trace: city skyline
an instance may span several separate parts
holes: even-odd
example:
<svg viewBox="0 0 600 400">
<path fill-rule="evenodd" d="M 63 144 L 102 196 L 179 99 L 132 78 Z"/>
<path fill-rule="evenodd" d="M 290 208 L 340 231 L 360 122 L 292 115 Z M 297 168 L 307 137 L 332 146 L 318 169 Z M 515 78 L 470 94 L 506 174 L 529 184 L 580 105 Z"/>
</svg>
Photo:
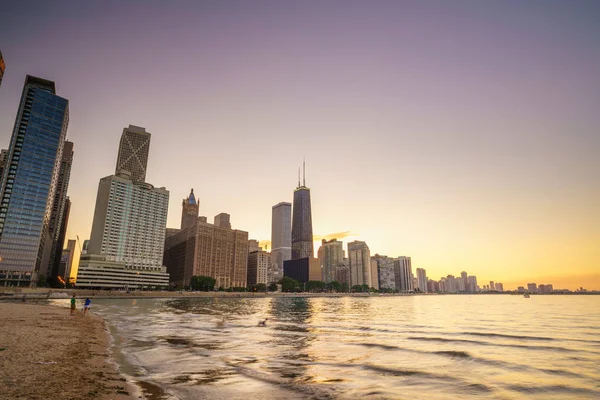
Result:
<svg viewBox="0 0 600 400">
<path fill-rule="evenodd" d="M 314 238 L 335 232 L 352 231 L 352 239 L 368 242 L 372 254 L 410 255 L 415 268 L 424 268 L 432 278 L 467 269 L 483 282 L 500 279 L 509 290 L 528 282 L 551 282 L 557 287 L 600 289 L 600 210 L 599 171 L 599 83 L 593 78 L 600 65 L 598 47 L 597 4 L 581 3 L 576 7 L 508 3 L 501 6 L 469 3 L 469 7 L 410 5 L 347 6 L 341 14 L 338 6 L 295 5 L 241 10 L 207 3 L 202 10 L 128 4 L 117 11 L 91 4 L 65 9 L 66 5 L 34 6 L 29 16 L 21 4 L 8 5 L 0 21 L 0 47 L 7 66 L 0 89 L 0 139 L 7 149 L 24 77 L 28 74 L 55 81 L 60 94 L 71 101 L 68 137 L 77 147 L 69 189 L 72 206 L 66 238 L 89 239 L 98 180 L 115 168 L 117 140 L 124 126 L 139 124 L 154 134 L 146 180 L 166 186 L 174 198 L 169 202 L 168 228 L 180 227 L 179 200 L 195 187 L 201 215 L 210 216 L 225 212 L 235 215 L 235 227 L 262 241 L 270 237 L 272 204 L 291 202 L 297 162 L 303 155 L 307 157 L 311 187 Z M 19 14 L 36 22 L 31 32 L 18 33 Z M 50 32 L 47 42 L 35 42 L 42 31 Z M 438 21 L 433 31 L 418 23 Z M 263 178 L 265 189 L 256 190 L 256 180 Z M 309 12 L 317 8 L 323 11 L 318 18 Z M 268 150 L 269 157 L 255 157 Z"/>
</svg>

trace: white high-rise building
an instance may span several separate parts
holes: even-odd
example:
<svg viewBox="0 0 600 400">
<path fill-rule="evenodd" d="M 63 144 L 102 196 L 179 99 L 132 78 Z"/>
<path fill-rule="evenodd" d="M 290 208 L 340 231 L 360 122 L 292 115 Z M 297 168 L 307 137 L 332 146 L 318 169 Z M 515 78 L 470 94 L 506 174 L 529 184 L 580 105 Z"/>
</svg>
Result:
<svg viewBox="0 0 600 400">
<path fill-rule="evenodd" d="M 417 268 L 416 270 L 417 274 L 417 286 L 423 294 L 427 292 L 427 278 L 425 269 L 421 268 Z"/>
<path fill-rule="evenodd" d="M 291 203 L 287 202 L 280 202 L 272 207 L 272 220 L 271 243 L 271 262 L 273 266 L 269 269 L 268 278 L 269 283 L 279 281 L 283 276 L 283 262 L 291 259 L 291 229 L 292 207 Z"/>
<path fill-rule="evenodd" d="M 163 265 L 163 260 L 169 193 L 164 187 L 156 188 L 147 183 L 132 180 L 130 174 L 121 169 L 121 174 L 100 179 L 90 241 L 87 254 L 81 257 L 77 278 L 77 287 L 120 288 L 149 287 L 167 287 L 169 282 L 169 275 Z"/>
<path fill-rule="evenodd" d="M 267 284 L 268 269 L 271 264 L 271 256 L 268 252 L 260 250 L 249 252 L 248 257 L 247 280 L 247 285 L 253 285 L 261 283 L 263 284 Z"/>
<path fill-rule="evenodd" d="M 348 243 L 348 252 L 350 283 L 349 282 L 350 287 L 357 285 L 367 284 L 369 288 L 373 286 L 371 280 L 372 275 L 371 273 L 370 250 L 366 243 L 361 241 L 355 241 Z"/>
<path fill-rule="evenodd" d="M 377 254 L 371 258 L 374 262 L 375 260 L 377 264 L 377 271 L 378 277 L 379 289 L 387 289 L 396 290 L 395 276 L 394 271 L 394 259 L 389 257 Z"/>
<path fill-rule="evenodd" d="M 414 290 L 412 268 L 411 261 L 410 257 L 401 256 L 394 260 L 394 270 L 395 276 L 396 290 L 403 292 L 410 292 Z"/>
</svg>

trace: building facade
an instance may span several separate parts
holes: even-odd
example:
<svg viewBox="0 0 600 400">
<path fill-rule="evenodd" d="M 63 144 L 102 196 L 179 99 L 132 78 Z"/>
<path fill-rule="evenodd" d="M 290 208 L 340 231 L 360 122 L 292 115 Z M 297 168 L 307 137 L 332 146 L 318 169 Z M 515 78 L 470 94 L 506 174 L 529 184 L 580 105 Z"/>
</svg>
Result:
<svg viewBox="0 0 600 400">
<path fill-rule="evenodd" d="M 58 178 L 57 182 L 49 228 L 52 239 L 52 246 L 46 274 L 50 278 L 55 280 L 60 276 L 59 271 L 70 211 L 71 203 L 67 193 L 69 184 L 74 152 L 73 149 L 73 143 L 69 141 L 65 141 L 64 143 Z"/>
<path fill-rule="evenodd" d="M 305 178 L 304 177 L 302 186 L 298 180 L 298 186 L 294 192 L 293 205 L 292 228 L 291 237 L 292 235 L 292 259 L 307 258 L 313 258 L 314 252 L 312 224 L 312 216 L 310 190 L 305 184 Z"/>
<path fill-rule="evenodd" d="M 195 226 L 197 222 L 199 214 L 199 203 L 196 199 L 192 188 L 190 193 L 188 197 L 182 201 L 182 207 L 181 230 L 191 227 Z"/>
<path fill-rule="evenodd" d="M 283 276 L 283 262 L 291 259 L 291 215 L 292 207 L 291 203 L 285 202 L 280 202 L 272 207 L 271 251 L 272 266 L 268 278 L 269 283 L 278 282 Z"/>
<path fill-rule="evenodd" d="M 145 182 L 149 151 L 151 136 L 150 132 L 146 132 L 145 128 L 131 125 L 126 128 L 124 127 L 119 146 L 117 162 L 115 171 L 115 175 L 119 175 L 123 170 L 129 172 L 131 179 L 136 182 Z"/>
<path fill-rule="evenodd" d="M 216 288 L 243 287 L 247 287 L 248 237 L 247 232 L 219 226 L 206 222 L 206 218 L 199 217 L 196 226 L 181 231 L 166 240 L 164 251 L 164 262 L 171 277 L 171 283 L 179 287 L 188 287 L 192 276 L 208 276 L 216 279 Z"/>
<path fill-rule="evenodd" d="M 289 277 L 296 280 L 302 284 L 304 284 L 309 281 L 319 281 L 321 276 L 321 271 L 319 259 L 305 257 L 298 259 L 288 260 L 284 262 L 284 276 Z"/>
<path fill-rule="evenodd" d="M 399 292 L 410 292 L 414 291 L 413 282 L 413 278 L 411 261 L 410 257 L 401 256 L 394 260 L 394 269 L 396 288 Z"/>
<path fill-rule="evenodd" d="M 396 290 L 395 276 L 394 271 L 394 259 L 389 257 L 377 254 L 371 258 L 376 262 L 377 270 L 378 283 L 380 289 Z"/>
<path fill-rule="evenodd" d="M 349 283 L 350 287 L 357 285 L 361 285 L 365 284 L 372 288 L 371 275 L 370 249 L 364 241 L 354 241 L 348 243 L 348 254 L 350 282 Z"/>
<path fill-rule="evenodd" d="M 50 222 L 69 117 L 67 99 L 57 96 L 54 82 L 27 75 L 25 82 L 6 159 L 2 180 L 0 193 L 0 286 L 24 286 L 35 285 L 41 270 L 45 269 L 44 261 L 49 259 L 52 241 Z"/>
<path fill-rule="evenodd" d="M 267 251 L 258 250 L 249 253 L 248 258 L 247 281 L 247 285 L 253 285 L 261 283 L 266 284 L 268 283 L 267 278 L 268 269 L 271 263 L 271 256 Z"/>
<path fill-rule="evenodd" d="M 343 266 L 344 256 L 343 243 L 333 239 L 329 241 L 323 239 L 322 244 L 318 251 L 318 258 L 321 266 L 322 276 L 320 280 L 326 283 L 329 283 L 336 280 L 336 273 L 337 269 Z"/>
<path fill-rule="evenodd" d="M 417 274 L 417 286 L 421 293 L 426 293 L 428 292 L 427 285 L 427 278 L 425 269 L 421 268 L 417 268 L 416 270 Z"/>
</svg>

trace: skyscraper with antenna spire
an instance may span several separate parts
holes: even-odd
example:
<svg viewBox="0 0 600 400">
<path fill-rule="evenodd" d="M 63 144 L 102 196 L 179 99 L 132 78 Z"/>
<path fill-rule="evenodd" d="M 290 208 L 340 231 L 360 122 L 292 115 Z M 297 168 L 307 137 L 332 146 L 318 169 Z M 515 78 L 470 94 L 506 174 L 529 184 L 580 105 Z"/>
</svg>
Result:
<svg viewBox="0 0 600 400">
<path fill-rule="evenodd" d="M 311 209 L 310 190 L 306 185 L 305 174 L 305 163 L 303 160 L 303 168 L 302 185 L 300 179 L 300 170 L 299 168 L 298 187 L 294 190 L 292 225 L 292 260 L 308 257 L 312 258 L 314 254 L 313 240 L 312 221 Z"/>
</svg>

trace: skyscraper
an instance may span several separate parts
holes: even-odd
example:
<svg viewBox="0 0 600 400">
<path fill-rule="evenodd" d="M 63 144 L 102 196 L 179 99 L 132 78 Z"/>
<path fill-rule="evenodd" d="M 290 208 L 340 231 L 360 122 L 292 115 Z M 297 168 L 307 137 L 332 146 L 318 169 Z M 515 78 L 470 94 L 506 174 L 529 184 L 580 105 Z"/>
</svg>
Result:
<svg viewBox="0 0 600 400">
<path fill-rule="evenodd" d="M 261 283 L 267 284 L 267 274 L 268 268 L 271 263 L 271 256 L 268 252 L 261 250 L 249 252 L 248 256 L 247 279 L 247 285 L 253 285 Z"/>
<path fill-rule="evenodd" d="M 196 199 L 192 188 L 188 198 L 182 200 L 182 206 L 181 230 L 186 229 L 190 227 L 195 226 L 197 222 L 199 213 L 199 204 Z"/>
<path fill-rule="evenodd" d="M 348 257 L 349 263 L 350 287 L 357 285 L 361 285 L 366 284 L 370 287 L 372 287 L 371 276 L 371 267 L 370 250 L 366 243 L 362 241 L 354 241 L 348 243 Z"/>
<path fill-rule="evenodd" d="M 272 219 L 271 242 L 271 256 L 272 266 L 268 278 L 269 282 L 276 282 L 283 277 L 283 262 L 291 259 L 291 211 L 292 207 L 291 203 L 285 202 L 280 202 L 272 207 Z"/>
<path fill-rule="evenodd" d="M 294 192 L 292 230 L 291 234 L 292 238 L 292 259 L 306 258 L 304 257 L 313 258 L 314 253 L 311 208 L 310 189 L 305 186 L 305 175 L 304 173 L 302 186 L 299 178 L 298 182 L 298 186 Z"/>
<path fill-rule="evenodd" d="M 395 290 L 396 288 L 394 269 L 394 259 L 389 257 L 377 254 L 371 258 L 376 261 L 378 280 L 380 290 L 381 289 L 388 289 Z"/>
<path fill-rule="evenodd" d="M 86 254 L 81 256 L 77 277 L 77 286 L 92 288 L 121 288 L 164 287 L 168 286 L 169 276 L 163 263 L 163 258 L 169 197 L 169 193 L 164 187 L 156 188 L 150 184 L 144 182 L 150 135 L 142 128 L 131 126 L 124 130 L 119 149 L 118 173 L 101 179 L 99 183 L 90 239 Z M 140 152 L 136 150 L 137 139 L 148 140 L 137 149 L 146 149 Z M 138 161 L 132 162 L 127 156 L 131 156 Z M 135 180 L 133 174 L 137 176 Z"/>
<path fill-rule="evenodd" d="M 128 128 L 124 128 L 121 138 L 118 153 L 115 175 L 119 175 L 120 171 L 124 170 L 129 172 L 133 182 L 145 182 L 151 135 L 145 128 L 132 125 L 129 125 Z"/>
<path fill-rule="evenodd" d="M 40 269 L 44 268 L 43 259 L 51 244 L 51 237 L 49 228 L 62 154 L 68 123 L 68 100 L 57 96 L 54 82 L 28 75 L 25 81 L 8 152 L 1 185 L 0 204 L 0 285 L 30 285 L 37 280 Z"/>
<path fill-rule="evenodd" d="M 343 243 L 333 239 L 329 241 L 323 239 L 322 244 L 318 251 L 318 258 L 320 262 L 322 276 L 321 281 L 328 283 L 332 281 L 336 280 L 336 270 L 343 266 L 344 256 Z"/>
<path fill-rule="evenodd" d="M 396 286 L 396 290 L 403 292 L 410 292 L 414 290 L 413 283 L 413 278 L 411 261 L 410 257 L 401 256 L 394 260 L 394 269 Z"/>
<path fill-rule="evenodd" d="M 65 282 L 69 282 L 71 275 L 72 266 L 75 254 L 75 250 L 76 242 L 75 240 L 68 240 L 67 247 L 63 251 L 63 257 L 65 264 L 64 274 L 61 275 L 65 281 Z M 65 259 L 65 255 L 68 257 Z"/>
<path fill-rule="evenodd" d="M 226 213 L 220 213 L 214 217 L 214 225 L 220 227 L 224 228 L 231 229 L 230 215 Z"/>
<path fill-rule="evenodd" d="M 2 53 L 0 50 L 0 87 L 1 85 L 1 84 L 3 76 L 5 69 L 5 64 Z"/>
<path fill-rule="evenodd" d="M 416 270 L 417 274 L 417 286 L 422 293 L 426 293 L 427 291 L 427 280 L 426 273 L 425 269 L 421 268 L 417 268 Z"/>
<path fill-rule="evenodd" d="M 59 275 L 59 270 L 70 210 L 70 200 L 67 195 L 73 158 L 73 143 L 69 141 L 65 141 L 60 166 L 50 223 L 50 232 L 52 236 L 52 246 L 46 274 L 49 278 L 56 279 Z"/>
</svg>

